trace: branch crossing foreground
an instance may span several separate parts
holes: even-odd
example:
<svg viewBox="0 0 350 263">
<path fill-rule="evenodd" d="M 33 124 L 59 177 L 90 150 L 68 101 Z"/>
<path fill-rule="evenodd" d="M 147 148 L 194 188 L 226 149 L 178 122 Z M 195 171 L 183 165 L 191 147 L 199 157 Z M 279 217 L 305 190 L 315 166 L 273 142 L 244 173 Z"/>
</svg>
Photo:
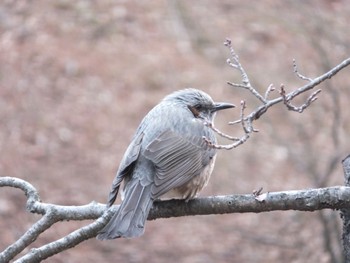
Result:
<svg viewBox="0 0 350 263">
<path fill-rule="evenodd" d="M 199 215 L 238 213 L 256 213 L 285 210 L 312 211 L 323 209 L 345 209 L 350 207 L 350 187 L 340 186 L 335 187 L 277 192 L 270 192 L 259 194 L 232 195 L 205 197 L 194 199 L 187 202 L 180 200 L 159 201 L 155 202 L 153 207 L 150 212 L 148 220 L 154 220 L 160 218 L 164 218 Z M 98 231 L 105 225 L 119 206 L 114 206 L 107 211 L 104 204 L 93 202 L 89 204 L 81 206 L 63 206 L 45 203 L 41 202 L 37 190 L 29 183 L 21 179 L 10 177 L 0 177 L 0 187 L 12 187 L 21 189 L 27 197 L 27 210 L 44 216 L 38 221 L 19 239 L 13 244 L 0 253 L 0 262 L 8 262 L 19 254 L 37 239 L 39 235 L 56 223 L 61 221 L 76 220 L 97 220 L 92 223 L 73 232 L 62 238 L 38 248 L 33 249 L 27 254 L 14 262 L 38 262 L 38 259 L 43 260 L 60 252 L 73 247 L 80 243 L 96 236 Z"/>
</svg>

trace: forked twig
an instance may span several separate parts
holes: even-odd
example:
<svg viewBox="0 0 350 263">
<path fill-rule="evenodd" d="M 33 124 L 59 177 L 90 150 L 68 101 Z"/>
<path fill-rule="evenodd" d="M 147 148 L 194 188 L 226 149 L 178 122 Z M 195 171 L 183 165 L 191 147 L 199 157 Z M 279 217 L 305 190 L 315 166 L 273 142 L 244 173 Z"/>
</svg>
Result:
<svg viewBox="0 0 350 263">
<path fill-rule="evenodd" d="M 221 145 L 213 143 L 207 138 L 203 138 L 209 146 L 219 149 L 232 149 L 242 144 L 248 140 L 252 132 L 257 132 L 253 126 L 253 122 L 261 117 L 271 107 L 276 104 L 283 102 L 286 106 L 288 110 L 295 111 L 301 113 L 317 99 L 317 95 L 321 92 L 321 88 L 312 93 L 301 106 L 297 107 L 292 104 L 292 100 L 299 95 L 307 91 L 312 89 L 324 81 L 330 78 L 336 74 L 342 69 L 350 64 L 350 58 L 345 60 L 326 73 L 314 79 L 306 77 L 299 73 L 295 60 L 293 60 L 293 68 L 294 72 L 300 79 L 308 81 L 308 84 L 298 88 L 287 94 L 282 84 L 279 94 L 279 97 L 272 99 L 267 99 L 275 89 L 272 83 L 270 85 L 262 96 L 257 89 L 253 87 L 245 70 L 241 64 L 238 56 L 234 50 L 231 39 L 227 39 L 223 44 L 229 48 L 231 57 L 227 61 L 228 65 L 234 69 L 240 72 L 242 79 L 242 83 L 238 83 L 226 82 L 231 86 L 238 88 L 248 89 L 256 98 L 263 103 L 249 114 L 250 115 L 245 116 L 246 103 L 243 101 L 241 104 L 241 112 L 240 119 L 229 122 L 229 125 L 241 124 L 244 134 L 243 136 L 239 138 L 226 134 L 222 132 L 211 124 L 210 126 L 214 132 L 227 139 L 234 141 L 233 143 L 225 145 Z"/>
<path fill-rule="evenodd" d="M 251 133 L 253 132 L 257 132 L 259 131 L 253 128 L 252 122 L 249 118 L 245 118 L 245 114 L 244 114 L 246 107 L 246 103 L 245 101 L 241 101 L 241 108 L 240 119 L 234 122 L 234 124 L 239 123 L 241 123 L 244 134 L 243 136 L 239 138 L 228 135 L 222 132 L 218 129 L 211 123 L 206 125 L 209 127 L 215 132 L 219 135 L 227 139 L 234 141 L 232 144 L 223 145 L 214 143 L 204 136 L 203 139 L 208 145 L 214 148 L 219 149 L 224 149 L 228 150 L 237 147 L 245 142 L 249 139 Z"/>
<path fill-rule="evenodd" d="M 301 113 L 308 107 L 310 106 L 310 104 L 316 100 L 317 100 L 317 93 L 318 95 L 321 91 L 321 89 L 319 89 L 314 92 L 307 98 L 305 103 L 298 107 L 293 105 L 291 102 L 291 99 L 287 97 L 286 92 L 283 85 L 281 85 L 280 95 L 281 95 L 283 99 L 283 103 L 286 105 L 287 109 L 293 111 Z"/>
<path fill-rule="evenodd" d="M 241 74 L 242 80 L 242 84 L 233 83 L 231 82 L 226 82 L 230 85 L 235 87 L 247 89 L 257 97 L 261 102 L 266 103 L 266 101 L 264 97 L 251 85 L 249 78 L 245 70 L 241 64 L 239 60 L 239 58 L 237 54 L 236 54 L 232 45 L 232 41 L 230 39 L 226 39 L 224 43 L 224 45 L 228 47 L 231 55 L 231 56 L 232 57 L 227 59 L 227 63 L 233 68 L 238 70 Z"/>
</svg>

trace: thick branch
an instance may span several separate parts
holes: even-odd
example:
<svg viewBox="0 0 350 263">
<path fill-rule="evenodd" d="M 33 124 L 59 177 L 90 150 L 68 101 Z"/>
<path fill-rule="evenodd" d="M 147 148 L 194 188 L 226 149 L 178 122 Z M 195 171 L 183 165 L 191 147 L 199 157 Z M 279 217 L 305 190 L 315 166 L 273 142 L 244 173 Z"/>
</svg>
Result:
<svg viewBox="0 0 350 263">
<path fill-rule="evenodd" d="M 238 213 L 259 213 L 264 212 L 286 210 L 309 211 L 314 211 L 324 209 L 338 209 L 350 207 L 350 187 L 338 186 L 340 187 L 333 187 L 313 189 L 289 191 L 264 193 L 258 196 L 252 194 L 240 195 L 216 196 L 199 198 L 185 202 L 180 200 L 160 201 L 155 203 L 147 219 L 151 220 L 159 218 L 178 217 L 182 216 L 199 215 Z"/>
<path fill-rule="evenodd" d="M 299 190 L 276 192 L 269 192 L 258 195 L 250 194 L 242 194 L 219 196 L 203 197 L 194 199 L 187 202 L 179 200 L 156 201 L 151 210 L 148 219 L 153 220 L 159 218 L 179 217 L 183 216 L 234 213 L 242 213 L 251 212 L 256 213 L 281 210 L 313 211 L 324 209 L 333 209 L 350 208 L 350 187 L 340 186 L 333 187 Z M 89 204 L 80 206 L 65 206 L 49 204 L 40 202 L 37 207 L 41 208 L 30 212 L 42 214 L 42 210 L 47 210 L 44 214 L 50 213 L 50 217 L 56 218 L 54 221 L 80 220 L 86 220 L 97 219 L 106 211 L 104 204 L 93 202 Z M 4 185 L 2 182 L 7 179 L 14 180 L 22 180 L 17 178 L 3 177 L 0 180 L 0 186 Z M 118 209 L 118 205 L 110 209 Z"/>
<path fill-rule="evenodd" d="M 96 236 L 99 230 L 101 230 L 103 227 L 109 220 L 113 214 L 112 212 L 115 212 L 114 209 L 109 210 L 109 211 L 92 223 L 73 232 L 64 237 L 53 242 L 47 244 L 39 248 L 32 249 L 29 253 L 15 261 L 15 263 L 34 263 L 39 262 L 61 252 L 68 249 L 72 248 L 85 241 Z"/>
<path fill-rule="evenodd" d="M 165 218 L 185 216 L 217 214 L 238 213 L 257 213 L 282 210 L 313 211 L 323 209 L 344 209 L 350 207 L 350 187 L 337 187 L 266 193 L 258 195 L 254 194 L 204 197 L 191 200 L 187 202 L 180 200 L 156 201 L 148 216 L 148 220 L 153 220 L 159 218 Z M 77 230 L 62 238 L 41 247 L 32 250 L 21 258 L 15 262 L 38 262 L 67 249 L 71 248 L 88 239 L 95 237 L 98 231 L 106 224 L 113 213 L 117 210 L 119 206 L 113 206 L 110 210 L 105 211 L 105 205 L 94 202 L 83 206 L 63 206 L 41 203 L 36 190 L 32 185 L 18 178 L 4 177 L 0 177 L 0 186 L 10 186 L 19 188 L 27 194 L 28 200 L 37 197 L 37 201 L 35 201 L 29 209 L 32 213 L 44 214 L 44 217 L 35 224 L 16 242 L 0 253 L 0 262 L 6 262 L 12 259 L 32 243 L 42 233 L 58 221 L 98 219 L 98 220 L 84 227 Z"/>
</svg>

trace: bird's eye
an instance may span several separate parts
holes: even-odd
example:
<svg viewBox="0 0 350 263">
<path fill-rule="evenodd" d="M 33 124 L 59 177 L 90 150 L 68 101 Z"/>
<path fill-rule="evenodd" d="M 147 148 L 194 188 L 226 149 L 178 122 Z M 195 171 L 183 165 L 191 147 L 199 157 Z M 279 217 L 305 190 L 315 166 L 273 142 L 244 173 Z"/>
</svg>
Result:
<svg viewBox="0 0 350 263">
<path fill-rule="evenodd" d="M 199 112 L 203 110 L 203 106 L 201 105 L 195 105 L 194 107 L 198 112 L 199 110 Z"/>
<path fill-rule="evenodd" d="M 189 110 L 191 111 L 195 118 L 196 116 L 196 119 L 199 115 L 201 110 L 202 110 L 202 106 L 200 105 L 197 105 L 193 106 L 188 106 Z"/>
</svg>

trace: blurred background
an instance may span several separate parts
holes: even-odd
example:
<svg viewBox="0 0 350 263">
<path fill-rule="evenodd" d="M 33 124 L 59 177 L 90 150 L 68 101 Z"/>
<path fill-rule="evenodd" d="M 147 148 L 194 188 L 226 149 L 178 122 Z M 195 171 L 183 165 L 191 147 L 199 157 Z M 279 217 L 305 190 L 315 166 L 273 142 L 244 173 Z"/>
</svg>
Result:
<svg viewBox="0 0 350 263">
<path fill-rule="evenodd" d="M 0 175 L 17 177 L 27 180 L 37 188 L 44 202 L 66 205 L 82 205 L 92 201 L 105 202 L 120 160 L 134 132 L 144 115 L 168 93 L 187 87 L 199 88 L 210 94 L 214 100 L 238 104 L 245 99 L 251 112 L 260 102 L 246 91 L 229 87 L 226 82 L 241 82 L 240 74 L 227 66 L 228 50 L 223 44 L 226 37 L 231 39 L 234 47 L 254 86 L 263 94 L 272 82 L 277 88 L 283 82 L 288 92 L 306 83 L 293 74 L 292 59 L 296 59 L 300 73 L 312 78 L 321 75 L 350 55 L 349 15 L 350 5 L 349 1 L 315 1 L 289 0 L 247 1 L 231 0 L 217 1 L 203 0 L 194 2 L 169 0 L 141 1 L 71 1 L 67 0 L 47 1 L 22 1 L 2 0 L 0 6 Z M 147 221 L 146 233 L 138 239 L 124 239 L 102 242 L 93 239 L 47 260 L 51 262 L 267 262 L 343 262 L 341 251 L 341 223 L 338 212 L 325 210 L 311 213 L 290 211 L 255 214 L 238 214 L 188 217 Z M 265 192 L 343 185 L 341 161 L 350 151 L 349 68 L 347 68 L 320 86 L 322 90 L 318 100 L 302 114 L 289 112 L 282 104 L 271 109 L 254 125 L 259 131 L 247 143 L 231 151 L 220 151 L 212 178 L 201 196 L 249 193 L 263 186 Z M 19 190 L 2 188 L 0 192 L 0 251 L 21 236 L 39 217 L 25 211 L 25 197 Z M 32 246 L 39 246 L 59 238 L 89 222 L 60 222 L 43 234 Z M 243 135 L 240 127 L 226 126 L 227 122 L 239 118 L 239 109 L 221 112 L 215 121 L 218 127 L 235 136 Z M 296 99 L 295 104 L 302 103 L 306 96 Z M 271 98 L 278 96 L 276 92 L 271 94 Z"/>
</svg>

